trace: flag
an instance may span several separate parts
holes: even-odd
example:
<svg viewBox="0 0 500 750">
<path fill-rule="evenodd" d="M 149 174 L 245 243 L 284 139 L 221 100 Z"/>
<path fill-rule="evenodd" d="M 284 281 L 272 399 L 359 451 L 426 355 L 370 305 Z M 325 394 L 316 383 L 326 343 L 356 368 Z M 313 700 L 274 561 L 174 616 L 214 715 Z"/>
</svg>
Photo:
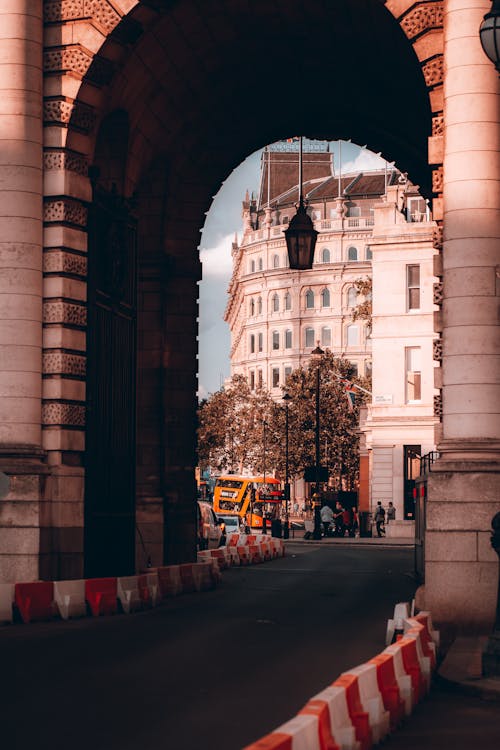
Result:
<svg viewBox="0 0 500 750">
<path fill-rule="evenodd" d="M 344 384 L 348 406 L 348 407 L 351 412 L 354 410 L 355 400 L 355 387 L 348 379 L 343 381 Z"/>
</svg>

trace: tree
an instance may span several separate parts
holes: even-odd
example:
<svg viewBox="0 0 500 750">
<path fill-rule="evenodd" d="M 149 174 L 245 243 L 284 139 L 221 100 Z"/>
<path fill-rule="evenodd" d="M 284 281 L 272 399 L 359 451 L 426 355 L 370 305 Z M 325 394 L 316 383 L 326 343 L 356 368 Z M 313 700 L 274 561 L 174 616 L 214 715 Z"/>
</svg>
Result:
<svg viewBox="0 0 500 750">
<path fill-rule="evenodd" d="M 358 295 L 363 295 L 363 300 L 357 304 L 352 313 L 352 320 L 354 321 L 359 319 L 367 322 L 367 326 L 371 332 L 372 324 L 372 278 L 359 278 L 354 282 Z"/>
<path fill-rule="evenodd" d="M 252 392 L 246 380 L 242 375 L 234 375 L 228 386 L 212 395 L 200 405 L 198 412 L 198 453 L 200 465 L 212 467 L 221 472 L 241 473 L 244 468 L 255 473 L 262 473 L 265 467 L 270 476 L 274 468 L 270 458 L 275 451 L 277 411 L 278 407 L 268 392 L 261 388 Z M 264 466 L 263 444 L 264 422 L 266 422 L 266 453 Z"/>
<path fill-rule="evenodd" d="M 213 395 L 199 407 L 198 449 L 200 465 L 210 465 L 220 471 L 240 472 L 245 469 L 257 476 L 264 473 L 285 478 L 285 405 L 276 402 L 263 388 L 252 391 L 243 376 L 233 376 L 229 386 Z M 359 461 L 359 409 L 367 395 L 360 390 L 356 390 L 355 402 L 351 411 L 346 393 L 346 380 L 368 390 L 371 384 L 365 379 L 352 376 L 352 367 L 348 359 L 334 357 L 328 349 L 320 361 L 320 463 L 329 468 L 330 475 L 335 477 L 338 487 L 353 488 L 358 475 Z M 291 398 L 289 402 L 289 479 L 303 475 L 305 467 L 315 464 L 315 442 L 316 420 L 315 404 L 316 382 L 316 363 L 310 362 L 307 368 L 297 368 L 287 380 L 286 391 Z M 266 426 L 264 457 L 264 421 Z"/>
</svg>

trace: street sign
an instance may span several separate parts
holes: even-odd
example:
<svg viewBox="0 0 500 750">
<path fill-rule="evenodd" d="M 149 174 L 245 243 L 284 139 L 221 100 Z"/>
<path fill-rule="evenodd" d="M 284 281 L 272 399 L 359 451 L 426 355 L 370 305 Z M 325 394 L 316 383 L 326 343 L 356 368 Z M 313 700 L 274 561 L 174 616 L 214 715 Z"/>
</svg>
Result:
<svg viewBox="0 0 500 750">
<path fill-rule="evenodd" d="M 10 489 L 10 480 L 8 476 L 4 473 L 0 471 L 0 499 L 2 499 L 9 493 Z"/>
<path fill-rule="evenodd" d="M 304 476 L 304 481 L 309 482 L 327 482 L 329 477 L 328 476 L 328 468 L 321 466 L 311 466 L 305 467 Z"/>
</svg>

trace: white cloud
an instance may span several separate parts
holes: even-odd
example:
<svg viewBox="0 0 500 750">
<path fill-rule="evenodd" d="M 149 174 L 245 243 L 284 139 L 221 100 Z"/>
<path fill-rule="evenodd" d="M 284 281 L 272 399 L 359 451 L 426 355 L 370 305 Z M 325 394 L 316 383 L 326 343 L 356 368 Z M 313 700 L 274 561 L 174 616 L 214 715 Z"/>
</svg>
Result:
<svg viewBox="0 0 500 750">
<path fill-rule="evenodd" d="M 383 169 L 386 163 L 382 157 L 368 150 L 363 149 L 355 159 L 342 164 L 342 173 L 370 171 L 381 169 Z M 388 167 L 391 165 L 388 162 Z"/>
<path fill-rule="evenodd" d="M 213 247 L 204 247 L 200 249 L 200 258 L 203 265 L 203 279 L 214 278 L 220 278 L 229 279 L 232 272 L 232 267 L 231 248 L 234 237 L 234 233 L 224 235 Z"/>
</svg>

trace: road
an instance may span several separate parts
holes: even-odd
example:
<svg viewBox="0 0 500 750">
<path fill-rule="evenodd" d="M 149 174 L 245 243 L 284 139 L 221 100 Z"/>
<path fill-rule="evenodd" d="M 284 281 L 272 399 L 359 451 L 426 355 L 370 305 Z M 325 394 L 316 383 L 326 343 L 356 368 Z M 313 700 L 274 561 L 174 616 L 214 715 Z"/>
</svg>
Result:
<svg viewBox="0 0 500 750">
<path fill-rule="evenodd" d="M 238 750 L 293 716 L 309 698 L 332 682 L 342 671 L 363 662 L 383 649 L 386 622 L 396 602 L 411 599 L 416 585 L 411 577 L 413 554 L 412 548 L 350 547 L 311 545 L 289 542 L 287 557 L 263 565 L 227 570 L 217 591 L 181 596 L 152 611 L 106 618 L 10 626 L 0 629 L 0 657 L 3 691 L 0 735 L 6 747 L 24 750 L 28 748 L 86 750 L 156 750 L 163 748 L 182 750 Z"/>
</svg>

